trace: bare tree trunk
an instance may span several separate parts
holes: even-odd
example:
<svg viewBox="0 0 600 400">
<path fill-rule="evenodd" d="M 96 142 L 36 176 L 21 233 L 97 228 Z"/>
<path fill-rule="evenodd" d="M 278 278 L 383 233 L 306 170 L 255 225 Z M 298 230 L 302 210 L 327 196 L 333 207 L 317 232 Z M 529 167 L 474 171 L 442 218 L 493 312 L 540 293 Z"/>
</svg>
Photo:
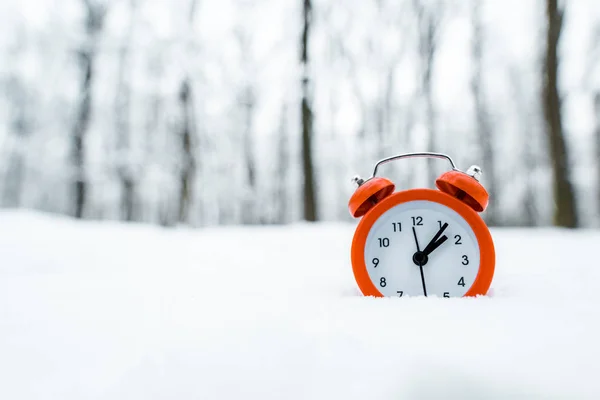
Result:
<svg viewBox="0 0 600 400">
<path fill-rule="evenodd" d="M 92 61 L 91 55 L 83 51 L 80 54 L 80 65 L 83 76 L 80 101 L 73 133 L 73 160 L 75 168 L 75 218 L 82 218 L 83 212 L 85 201 L 87 184 L 85 179 L 84 158 L 84 139 L 88 128 L 91 110 Z"/>
<path fill-rule="evenodd" d="M 389 64 L 388 70 L 386 74 L 384 98 L 383 102 L 384 114 L 385 115 L 383 125 L 387 137 L 393 133 L 393 113 L 395 86 L 395 71 L 397 64 L 395 61 Z M 385 157 L 387 155 L 382 153 L 381 158 Z"/>
<path fill-rule="evenodd" d="M 288 201 L 288 190 L 287 192 L 288 182 L 289 156 L 288 146 L 287 117 L 287 104 L 284 103 L 281 112 L 280 123 L 278 135 L 277 152 L 277 190 L 276 197 L 278 200 L 278 209 L 277 222 L 282 224 L 288 221 L 288 217 L 287 215 L 288 211 L 287 205 Z"/>
<path fill-rule="evenodd" d="M 245 223 L 254 223 L 258 222 L 257 210 L 255 206 L 256 192 L 256 164 L 254 155 L 253 122 L 255 104 L 254 93 L 252 87 L 248 85 L 244 90 L 244 105 L 245 123 L 243 142 L 244 148 L 243 150 L 247 176 L 248 194 L 245 199 L 245 209 L 243 216 Z"/>
<path fill-rule="evenodd" d="M 12 149 L 8 157 L 8 165 L 4 180 L 5 184 L 2 199 L 3 206 L 10 207 L 19 207 L 22 202 L 22 196 L 25 174 L 24 140 L 30 135 L 33 130 L 33 116 L 30 110 L 31 104 L 31 100 L 26 88 L 17 76 L 12 76 L 8 79 L 6 89 L 9 95 L 11 106 L 10 108 L 11 112 L 10 128 L 12 139 L 8 141 L 12 144 Z"/>
<path fill-rule="evenodd" d="M 600 215 L 600 92 L 596 92 L 594 99 L 595 121 L 595 146 L 597 178 L 597 188 L 596 186 L 597 194 L 597 199 L 598 215 Z"/>
<path fill-rule="evenodd" d="M 7 169 L 5 180 L 5 185 L 3 197 L 3 207 L 19 207 L 21 204 L 21 198 L 24 175 L 24 159 L 19 148 L 13 150 L 9 157 L 9 163 Z M 21 139 L 15 139 L 20 143 Z M 15 147 L 19 146 L 18 142 Z"/>
<path fill-rule="evenodd" d="M 178 213 L 178 222 L 184 224 L 189 222 L 189 211 L 192 199 L 194 179 L 197 172 L 197 162 L 195 154 L 195 147 L 196 136 L 194 131 L 196 126 L 194 111 L 194 105 L 192 88 L 190 76 L 186 74 L 180 83 L 179 92 L 179 100 L 182 113 L 181 129 L 180 134 L 182 157 L 182 166 L 180 174 L 180 183 Z M 194 20 L 197 1 L 192 0 L 190 5 L 189 24 L 190 31 Z"/>
<path fill-rule="evenodd" d="M 532 127 L 536 125 L 539 120 L 539 115 L 531 111 L 531 104 L 535 103 L 526 97 L 530 89 L 524 90 L 527 86 L 523 84 L 522 73 L 513 67 L 509 72 L 510 75 L 511 91 L 514 101 L 513 103 L 518 120 L 518 124 L 522 141 L 520 146 L 521 150 L 517 155 L 523 160 L 521 165 L 517 167 L 521 169 L 525 184 L 522 200 L 523 210 L 523 215 L 516 216 L 523 226 L 533 226 L 538 225 L 538 213 L 536 201 L 536 181 L 535 176 L 540 164 L 539 157 L 539 146 L 535 140 L 540 138 L 536 135 L 537 131 L 532 132 Z"/>
<path fill-rule="evenodd" d="M 179 94 L 179 99 L 182 112 L 182 118 L 181 139 L 183 156 L 182 157 L 182 167 L 180 177 L 180 189 L 178 213 L 178 221 L 183 224 L 188 222 L 190 204 L 192 200 L 193 183 L 196 172 L 196 161 L 193 149 L 193 134 L 192 130 L 195 125 L 195 121 L 193 108 L 192 91 L 189 79 L 186 77 L 181 83 Z"/>
<path fill-rule="evenodd" d="M 523 148 L 521 152 L 523 156 L 523 172 L 525 180 L 525 190 L 522 201 L 523 209 L 523 214 L 522 225 L 529 227 L 539 225 L 538 210 L 536 199 L 536 193 L 538 189 L 536 186 L 537 180 L 535 177 L 537 171 L 540 167 L 539 156 L 537 149 L 540 147 L 535 139 L 538 139 L 529 128 L 535 125 L 534 117 L 527 114 L 524 108 L 528 106 L 523 102 L 522 97 L 516 101 L 521 104 L 521 126 L 523 142 Z"/>
<path fill-rule="evenodd" d="M 426 102 L 426 123 L 429 134 L 427 147 L 427 151 L 432 152 L 439 152 L 435 120 L 435 113 L 432 94 L 431 77 L 431 63 L 432 58 L 429 58 L 426 69 L 423 83 Z M 428 184 L 433 184 L 437 177 L 435 171 L 435 161 L 432 159 L 427 159 L 427 168 Z"/>
<path fill-rule="evenodd" d="M 243 118 L 242 149 L 242 155 L 246 176 L 246 188 L 242 202 L 244 211 L 242 215 L 242 222 L 246 224 L 258 223 L 259 219 L 258 210 L 256 206 L 257 202 L 256 181 L 256 164 L 254 146 L 254 116 L 256 105 L 256 95 L 252 81 L 253 61 L 252 57 L 251 40 L 248 33 L 242 28 L 236 29 L 236 34 L 240 49 L 242 68 L 244 69 L 245 79 L 239 97 L 239 102 L 242 108 Z"/>
<path fill-rule="evenodd" d="M 133 31 L 134 16 L 136 5 L 136 0 L 131 0 L 130 5 L 130 18 L 128 31 L 126 34 L 125 42 L 119 52 L 119 68 L 118 75 L 117 92 L 115 104 L 115 109 L 117 144 L 117 173 L 120 179 L 121 191 L 121 201 L 120 208 L 121 218 L 127 221 L 133 221 L 135 218 L 135 180 L 133 168 L 134 166 L 130 164 L 129 157 L 131 136 L 130 121 L 130 108 L 131 88 L 129 84 L 130 78 L 128 72 L 130 67 L 129 62 L 130 56 L 131 38 Z"/>
<path fill-rule="evenodd" d="M 144 113 L 143 132 L 144 159 L 143 164 L 147 166 L 149 162 L 164 163 L 165 156 L 161 151 L 164 144 L 165 134 L 165 113 L 164 111 L 166 100 L 161 91 L 163 76 L 163 62 L 162 55 L 157 55 L 150 58 L 148 67 L 149 77 L 150 81 L 146 90 Z M 143 221 L 152 220 L 158 220 L 159 224 L 164 226 L 173 225 L 177 219 L 177 208 L 173 206 L 172 195 L 164 190 L 160 187 L 155 187 L 154 191 L 156 198 L 147 200 L 155 207 L 147 207 L 141 206 L 137 213 Z M 138 197 L 141 205 L 145 204 L 145 198 Z"/>
<path fill-rule="evenodd" d="M 303 0 L 303 29 L 301 42 L 302 86 L 301 115 L 302 121 L 302 161 L 304 181 L 303 189 L 304 197 L 304 219 L 308 221 L 316 221 L 318 217 L 316 201 L 314 170 L 312 155 L 313 123 L 313 112 L 311 108 L 310 93 L 309 60 L 308 56 L 309 52 L 309 34 L 312 18 L 312 9 L 311 0 Z"/>
<path fill-rule="evenodd" d="M 413 6 L 417 14 L 418 25 L 419 29 L 419 41 L 418 45 L 420 57 L 421 79 L 421 84 L 425 102 L 425 115 L 428 134 L 427 143 L 427 151 L 435 152 L 439 152 L 436 124 L 436 115 L 433 94 L 432 76 L 437 46 L 437 41 L 439 26 L 439 15 L 435 15 L 442 10 L 427 9 L 421 0 L 413 0 Z M 437 177 L 435 173 L 435 162 L 432 158 L 427 161 L 427 172 L 428 182 L 433 185 L 433 183 Z"/>
<path fill-rule="evenodd" d="M 495 156 L 493 142 L 493 132 L 490 124 L 483 85 L 482 72 L 482 66 L 483 62 L 482 57 L 483 38 L 481 16 L 481 0 L 473 0 L 473 37 L 471 45 L 471 49 L 473 73 L 471 77 L 471 90 L 474 101 L 476 124 L 476 134 L 479 141 L 482 156 L 481 165 L 484 172 L 486 188 L 492 200 L 486 210 L 485 216 L 486 222 L 490 225 L 495 225 L 498 223 L 497 192 L 496 185 Z"/>
<path fill-rule="evenodd" d="M 546 0 L 547 26 L 547 45 L 544 63 L 543 84 L 543 102 L 550 155 L 553 172 L 553 195 L 555 204 L 554 215 L 554 224 L 563 227 L 577 227 L 578 223 L 574 193 L 570 177 L 570 167 L 561 118 L 561 107 L 557 84 L 558 59 L 557 50 L 563 21 L 564 9 L 558 9 L 557 0 Z"/>
<path fill-rule="evenodd" d="M 74 196 L 74 217 L 82 218 L 84 210 L 87 192 L 87 186 L 85 166 L 85 140 L 91 116 L 92 102 L 92 92 L 97 40 L 103 26 L 106 10 L 104 5 L 96 3 L 92 0 L 83 0 L 86 12 L 85 21 L 86 40 L 78 54 L 78 59 L 81 73 L 80 98 L 72 133 L 73 140 L 72 151 L 72 161 L 75 169 Z"/>
</svg>

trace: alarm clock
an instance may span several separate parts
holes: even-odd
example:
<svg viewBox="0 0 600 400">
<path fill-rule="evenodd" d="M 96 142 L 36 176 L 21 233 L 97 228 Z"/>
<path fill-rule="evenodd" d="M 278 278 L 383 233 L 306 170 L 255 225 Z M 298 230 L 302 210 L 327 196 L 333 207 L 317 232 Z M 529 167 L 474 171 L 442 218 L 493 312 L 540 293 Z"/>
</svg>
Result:
<svg viewBox="0 0 600 400">
<path fill-rule="evenodd" d="M 352 240 L 351 251 L 351 260 L 354 277 L 361 292 L 365 296 L 388 297 L 431 296 L 448 298 L 486 295 L 493 279 L 495 267 L 495 250 L 491 234 L 480 214 L 487 208 L 489 195 L 479 181 L 482 173 L 481 168 L 475 165 L 470 167 L 466 172 L 457 169 L 452 159 L 446 154 L 426 152 L 395 155 L 378 161 L 370 178 L 366 180 L 356 176 L 352 180 L 357 186 L 348 203 L 349 212 L 355 218 L 360 218 Z M 387 178 L 377 176 L 378 167 L 388 162 L 417 157 L 423 157 L 447 160 L 452 168 L 444 173 L 434 182 L 437 189 L 415 188 L 395 192 L 395 184 Z"/>
</svg>

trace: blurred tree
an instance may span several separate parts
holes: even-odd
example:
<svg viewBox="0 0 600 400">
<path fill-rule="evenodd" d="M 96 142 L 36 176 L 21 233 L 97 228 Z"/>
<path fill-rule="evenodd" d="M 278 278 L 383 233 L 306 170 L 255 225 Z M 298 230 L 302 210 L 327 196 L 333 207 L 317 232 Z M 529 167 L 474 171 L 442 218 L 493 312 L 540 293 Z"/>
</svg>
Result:
<svg viewBox="0 0 600 400">
<path fill-rule="evenodd" d="M 243 205 L 242 222 L 247 224 L 256 223 L 259 219 L 257 213 L 256 205 L 257 195 L 256 187 L 257 187 L 255 150 L 254 131 L 254 117 L 256 106 L 256 95 L 254 86 L 251 80 L 254 72 L 253 67 L 251 40 L 248 33 L 243 29 L 236 29 L 235 33 L 241 53 L 241 66 L 244 71 L 242 87 L 238 96 L 238 101 L 243 111 L 242 148 L 246 177 L 246 190 L 242 201 Z"/>
<path fill-rule="evenodd" d="M 130 84 L 131 76 L 130 72 L 132 68 L 130 64 L 131 52 L 131 45 L 133 33 L 134 18 L 136 10 L 136 0 L 130 0 L 130 11 L 128 27 L 124 36 L 123 43 L 119 50 L 119 60 L 115 106 L 115 127 L 117 138 L 117 154 L 116 167 L 121 187 L 121 199 L 120 210 L 121 218 L 126 221 L 132 221 L 137 210 L 135 202 L 135 167 L 130 160 L 131 154 L 131 131 L 130 120 L 131 86 Z"/>
<path fill-rule="evenodd" d="M 559 59 L 557 53 L 561 31 L 563 24 L 564 8 L 560 9 L 557 4 L 558 0 L 546 0 L 546 15 L 547 19 L 546 34 L 546 49 L 542 76 L 543 82 L 543 105 L 549 149 L 549 155 L 552 163 L 553 181 L 554 215 L 554 224 L 563 227 L 577 227 L 578 223 L 574 192 L 570 177 L 570 168 L 567 148 L 563 131 L 561 115 L 561 103 L 558 90 L 558 69 Z"/>
<path fill-rule="evenodd" d="M 309 58 L 309 36 L 312 20 L 312 7 L 311 0 L 302 0 L 302 11 L 303 20 L 301 40 L 301 64 L 302 68 L 301 85 L 302 88 L 301 111 L 302 136 L 301 141 L 303 179 L 304 179 L 303 187 L 304 219 L 308 221 L 316 221 L 318 217 L 316 200 L 314 170 L 312 150 L 313 140 L 313 114 L 311 102 L 312 92 L 310 77 Z"/>
<path fill-rule="evenodd" d="M 539 104 L 531 97 L 536 96 L 535 91 L 524 90 L 527 86 L 522 67 L 513 65 L 508 69 L 511 88 L 511 94 L 514 101 L 514 108 L 517 118 L 521 141 L 519 143 L 520 151 L 516 155 L 524 161 L 514 167 L 519 170 L 519 175 L 524 181 L 522 198 L 522 214 L 513 213 L 513 218 L 502 218 L 511 225 L 533 226 L 538 225 L 538 211 L 536 203 L 537 180 L 535 178 L 538 169 L 544 169 L 548 167 L 540 161 L 538 141 L 541 135 L 536 127 L 541 117 L 531 111 L 532 104 Z M 507 179 L 514 180 L 513 175 Z M 499 212 L 496 216 L 501 217 Z"/>
<path fill-rule="evenodd" d="M 595 117 L 594 136 L 595 146 L 596 174 L 596 190 L 597 212 L 598 225 L 600 222 L 600 90 L 597 88 L 593 94 L 593 105 Z M 588 61 L 585 73 L 584 82 L 591 87 L 593 78 L 599 79 L 600 76 L 594 76 L 594 74 L 598 74 L 598 67 L 600 63 L 600 23 L 597 23 L 592 33 L 591 42 L 591 48 L 589 52 L 589 61 Z"/>
<path fill-rule="evenodd" d="M 189 208 L 192 201 L 193 182 L 196 172 L 196 158 L 193 150 L 194 144 L 194 136 L 195 120 L 193 104 L 193 95 L 191 83 L 189 76 L 187 76 L 180 82 L 179 89 L 179 100 L 181 111 L 181 125 L 179 133 L 181 142 L 181 149 L 182 153 L 181 162 L 181 169 L 179 179 L 179 193 L 178 222 L 184 224 L 188 222 Z"/>
<path fill-rule="evenodd" d="M 22 194 L 25 182 L 26 156 L 27 155 L 25 141 L 34 132 L 35 118 L 34 105 L 37 97 L 33 95 L 15 65 L 15 69 L 10 68 L 3 86 L 8 101 L 9 131 L 9 148 L 6 160 L 7 164 L 4 179 L 4 188 L 2 198 L 2 205 L 6 207 L 18 207 L 22 205 Z M 23 31 L 16 35 L 16 41 L 9 51 L 9 59 L 13 62 L 22 58 L 26 45 Z"/>
<path fill-rule="evenodd" d="M 92 91 L 94 80 L 95 65 L 99 36 L 102 31 L 107 9 L 106 4 L 100 3 L 93 0 L 82 0 L 85 12 L 84 26 L 86 35 L 78 51 L 78 59 L 81 75 L 79 101 L 72 133 L 72 159 L 75 177 L 73 191 L 74 203 L 74 217 L 82 218 L 86 201 L 87 187 L 87 182 L 85 166 L 85 140 L 91 119 L 92 107 Z"/>
<path fill-rule="evenodd" d="M 483 65 L 483 54 L 482 54 L 484 38 L 482 23 L 481 6 L 481 0 L 473 0 L 472 5 L 472 24 L 473 34 L 471 44 L 471 53 L 473 70 L 470 83 L 470 87 L 474 102 L 476 135 L 478 139 L 482 158 L 481 165 L 484 172 L 486 189 L 488 190 L 491 200 L 485 214 L 486 222 L 490 225 L 494 225 L 498 224 L 497 189 L 496 174 L 495 169 L 494 136 L 490 121 L 483 82 L 482 72 L 484 68 Z"/>
<path fill-rule="evenodd" d="M 600 218 L 600 92 L 596 92 L 594 98 L 595 124 L 595 153 L 596 165 L 597 177 L 596 175 L 597 183 L 596 181 L 598 215 Z"/>
<path fill-rule="evenodd" d="M 443 7 L 441 2 L 433 2 L 421 0 L 413 0 L 413 6 L 417 16 L 418 32 L 419 69 L 421 74 L 421 88 L 425 103 L 425 121 L 428 134 L 427 143 L 427 151 L 435 152 L 439 151 L 436 124 L 436 115 L 433 94 L 433 86 L 432 77 L 438 43 L 440 32 L 440 25 L 443 13 Z M 433 183 L 437 177 L 435 170 L 435 160 L 429 159 L 427 162 L 427 181 Z"/>
<path fill-rule="evenodd" d="M 277 223 L 284 223 L 288 222 L 288 209 L 287 205 L 288 201 L 288 194 L 289 158 L 289 152 L 288 148 L 289 144 L 288 131 L 287 132 L 288 123 L 287 114 L 288 110 L 288 106 L 286 102 L 284 102 L 280 113 L 280 120 L 278 132 L 277 149 L 277 154 L 276 197 L 278 206 Z"/>
<path fill-rule="evenodd" d="M 396 146 L 397 142 L 406 142 L 408 138 L 407 131 L 397 128 L 401 121 L 406 123 L 407 115 L 413 112 L 412 107 L 398 107 L 397 82 L 403 80 L 398 78 L 398 70 L 406 56 L 410 44 L 405 38 L 409 36 L 411 27 L 403 17 L 410 6 L 407 2 L 398 4 L 394 1 L 377 1 L 378 17 L 381 21 L 378 27 L 373 27 L 373 44 L 368 47 L 373 47 L 370 56 L 377 64 L 377 95 L 372 104 L 376 137 L 376 159 L 382 159 L 401 148 L 405 148 L 409 146 Z M 381 40 L 380 37 L 387 34 L 399 37 L 398 45 L 392 48 Z M 425 66 L 427 78 L 427 93 L 431 96 L 431 73 L 432 63 L 426 62 Z M 419 35 L 419 53 L 423 50 L 422 46 L 426 47 L 430 45 L 427 39 Z M 390 172 L 397 172 L 399 164 L 393 164 L 387 167 Z M 430 96 L 428 102 L 428 113 L 433 111 L 433 102 Z M 421 8 L 419 12 L 425 15 L 425 9 Z M 406 164 L 399 168 L 407 168 Z M 419 22 L 421 28 L 424 22 Z"/>
<path fill-rule="evenodd" d="M 189 72 L 186 72 L 179 83 L 179 89 L 178 93 L 181 112 L 181 123 L 179 133 L 179 137 L 181 141 L 181 168 L 179 178 L 179 191 L 178 222 L 184 224 L 189 222 L 189 210 L 192 203 L 193 186 L 198 167 L 198 161 L 196 157 L 195 150 L 197 146 L 196 123 L 194 108 L 194 100 L 192 82 Z M 191 0 L 188 18 L 188 25 L 185 40 L 191 40 L 193 26 L 197 5 L 197 0 Z"/>
</svg>

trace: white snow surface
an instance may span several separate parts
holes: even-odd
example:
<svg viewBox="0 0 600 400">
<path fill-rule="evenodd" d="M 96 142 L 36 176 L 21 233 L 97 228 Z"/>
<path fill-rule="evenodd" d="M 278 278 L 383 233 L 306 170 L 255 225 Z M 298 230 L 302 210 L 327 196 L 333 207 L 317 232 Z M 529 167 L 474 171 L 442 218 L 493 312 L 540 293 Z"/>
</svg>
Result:
<svg viewBox="0 0 600 400">
<path fill-rule="evenodd" d="M 600 246 L 600 231 L 492 229 L 497 251 L 497 268 L 490 295 L 477 298 L 370 298 L 360 295 L 352 275 L 349 252 L 355 224 L 301 224 L 278 227 L 225 227 L 198 229 L 154 227 L 103 222 L 81 222 L 37 213 L 4 211 L 0 217 L 0 399 L 374 399 L 600 399 L 600 263 L 594 254 Z"/>
</svg>

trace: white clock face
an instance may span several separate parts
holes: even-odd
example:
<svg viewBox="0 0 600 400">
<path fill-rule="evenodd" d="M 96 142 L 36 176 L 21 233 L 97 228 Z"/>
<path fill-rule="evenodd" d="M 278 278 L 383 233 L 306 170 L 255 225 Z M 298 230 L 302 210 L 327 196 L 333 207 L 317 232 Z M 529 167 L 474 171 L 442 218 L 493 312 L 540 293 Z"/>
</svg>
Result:
<svg viewBox="0 0 600 400">
<path fill-rule="evenodd" d="M 473 284 L 479 270 L 480 258 L 479 248 L 475 234 L 469 224 L 455 211 L 441 204 L 425 200 L 407 202 L 394 206 L 379 217 L 370 230 L 365 245 L 365 263 L 372 282 L 379 292 L 385 296 L 419 296 L 462 297 Z"/>
</svg>

